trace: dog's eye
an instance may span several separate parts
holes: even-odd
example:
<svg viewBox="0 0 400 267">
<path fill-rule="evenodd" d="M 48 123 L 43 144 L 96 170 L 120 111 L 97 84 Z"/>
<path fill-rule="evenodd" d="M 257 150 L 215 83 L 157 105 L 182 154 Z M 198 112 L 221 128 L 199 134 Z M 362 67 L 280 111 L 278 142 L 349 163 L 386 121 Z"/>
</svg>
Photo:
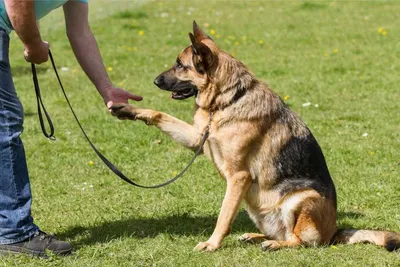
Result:
<svg viewBox="0 0 400 267">
<path fill-rule="evenodd" d="M 178 57 L 176 60 L 176 64 L 175 65 L 176 69 L 183 69 L 184 67 L 180 59 Z"/>
<path fill-rule="evenodd" d="M 179 70 L 180 69 L 184 67 L 180 61 L 179 61 L 177 63 L 176 61 L 176 66 Z"/>
</svg>

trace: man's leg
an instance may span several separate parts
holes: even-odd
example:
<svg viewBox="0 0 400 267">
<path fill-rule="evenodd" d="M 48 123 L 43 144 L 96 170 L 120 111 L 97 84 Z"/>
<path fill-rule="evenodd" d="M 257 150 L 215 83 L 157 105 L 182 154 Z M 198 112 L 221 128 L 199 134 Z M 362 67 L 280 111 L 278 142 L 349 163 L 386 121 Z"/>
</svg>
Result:
<svg viewBox="0 0 400 267">
<path fill-rule="evenodd" d="M 8 35 L 0 30 L 0 163 L 0 243 L 3 244 L 19 242 L 32 236 L 38 229 L 34 224 L 30 213 L 31 199 L 30 185 L 25 156 L 24 148 L 20 138 L 23 128 L 23 110 L 14 88 L 8 61 Z"/>
<path fill-rule="evenodd" d="M 31 214 L 31 192 L 24 148 L 20 136 L 23 130 L 23 108 L 18 98 L 14 87 L 10 69 L 8 54 L 9 46 L 9 37 L 0 27 L 0 252 L 9 252 L 18 253 L 23 252 L 38 255 L 44 255 L 45 249 L 55 250 L 56 254 L 58 249 L 67 252 L 71 250 L 69 245 L 64 242 L 60 242 L 40 231 L 33 221 Z"/>
</svg>

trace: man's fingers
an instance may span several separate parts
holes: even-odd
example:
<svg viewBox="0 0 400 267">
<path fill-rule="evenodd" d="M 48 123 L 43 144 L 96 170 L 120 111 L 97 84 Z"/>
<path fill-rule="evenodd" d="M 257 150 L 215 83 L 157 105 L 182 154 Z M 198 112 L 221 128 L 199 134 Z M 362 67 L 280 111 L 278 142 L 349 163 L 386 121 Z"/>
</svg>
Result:
<svg viewBox="0 0 400 267">
<path fill-rule="evenodd" d="M 49 48 L 50 46 L 48 42 L 42 41 L 41 42 L 36 44 L 32 46 L 25 46 L 24 55 L 25 60 L 32 63 L 36 64 L 40 64 L 48 61 L 49 53 Z"/>
<path fill-rule="evenodd" d="M 106 105 L 108 106 L 106 107 L 110 110 L 108 111 L 111 111 L 111 108 L 113 105 L 114 104 L 113 101 L 108 101 Z"/>
<path fill-rule="evenodd" d="M 128 98 L 132 100 L 139 101 L 140 101 L 144 98 L 141 96 L 137 95 L 130 93 L 129 92 Z"/>
<path fill-rule="evenodd" d="M 30 58 L 26 50 L 24 52 L 24 57 L 27 62 L 30 62 Z"/>
<path fill-rule="evenodd" d="M 43 41 L 44 44 L 47 45 L 47 48 L 50 49 L 50 45 L 47 41 Z"/>
</svg>

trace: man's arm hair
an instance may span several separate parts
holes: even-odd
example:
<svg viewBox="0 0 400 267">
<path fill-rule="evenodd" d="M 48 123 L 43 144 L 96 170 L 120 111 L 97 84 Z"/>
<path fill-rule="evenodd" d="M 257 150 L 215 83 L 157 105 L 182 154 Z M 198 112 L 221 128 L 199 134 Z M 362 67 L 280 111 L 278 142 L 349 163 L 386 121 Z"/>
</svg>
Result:
<svg viewBox="0 0 400 267">
<path fill-rule="evenodd" d="M 75 55 L 82 68 L 103 97 L 105 90 L 112 86 L 105 68 L 95 39 L 90 29 L 88 19 L 88 4 L 75 1 L 69 1 L 63 6 L 65 15 L 66 27 L 66 32 Z"/>
<path fill-rule="evenodd" d="M 42 40 L 36 23 L 36 19 L 34 9 L 34 0 L 5 0 L 5 5 L 8 16 L 13 27 L 16 33 L 26 47 L 33 47 L 41 44 Z"/>
</svg>

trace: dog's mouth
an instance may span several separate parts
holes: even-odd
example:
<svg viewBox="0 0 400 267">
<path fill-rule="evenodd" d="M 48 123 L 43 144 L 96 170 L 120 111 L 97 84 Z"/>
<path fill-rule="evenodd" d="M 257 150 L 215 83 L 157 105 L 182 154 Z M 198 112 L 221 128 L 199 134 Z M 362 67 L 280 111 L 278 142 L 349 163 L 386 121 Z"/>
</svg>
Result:
<svg viewBox="0 0 400 267">
<path fill-rule="evenodd" d="M 171 98 L 177 100 L 181 100 L 197 95 L 197 88 L 193 85 L 189 83 L 177 83 L 174 87 L 173 85 L 172 91 Z"/>
</svg>

